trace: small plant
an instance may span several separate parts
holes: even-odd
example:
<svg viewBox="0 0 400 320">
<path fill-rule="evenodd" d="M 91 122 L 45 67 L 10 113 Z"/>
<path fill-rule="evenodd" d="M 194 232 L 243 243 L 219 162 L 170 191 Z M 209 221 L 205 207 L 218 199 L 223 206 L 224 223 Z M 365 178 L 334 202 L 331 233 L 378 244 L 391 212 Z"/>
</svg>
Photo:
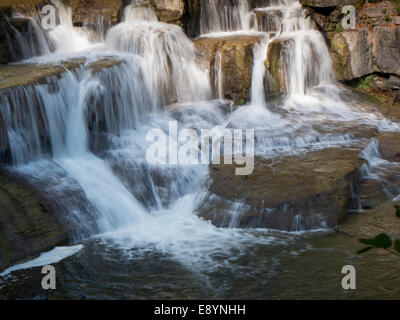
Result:
<svg viewBox="0 0 400 320">
<path fill-rule="evenodd" d="M 357 254 L 362 254 L 374 248 L 378 248 L 386 250 L 397 255 L 400 255 L 400 239 L 397 239 L 393 241 L 387 234 L 383 233 L 372 239 L 359 239 L 359 242 L 368 246 L 364 248 L 357 251 Z M 396 205 L 395 207 L 396 211 L 395 216 L 400 219 L 400 206 Z M 393 250 L 392 248 L 393 245 Z"/>
<path fill-rule="evenodd" d="M 382 10 L 383 14 L 387 14 L 388 11 L 387 8 L 383 8 Z"/>
<path fill-rule="evenodd" d="M 400 15 L 400 3 L 398 4 L 397 5 L 395 9 L 397 14 Z"/>
<path fill-rule="evenodd" d="M 384 19 L 387 23 L 388 22 L 392 21 L 391 17 L 387 14 L 384 15 Z"/>
<path fill-rule="evenodd" d="M 337 24 L 335 30 L 337 32 L 341 32 L 343 29 L 341 25 L 339 24 Z"/>
<path fill-rule="evenodd" d="M 358 90 L 359 89 L 363 89 L 364 90 L 369 89 L 373 79 L 372 75 L 370 75 L 360 79 L 357 85 Z"/>
</svg>

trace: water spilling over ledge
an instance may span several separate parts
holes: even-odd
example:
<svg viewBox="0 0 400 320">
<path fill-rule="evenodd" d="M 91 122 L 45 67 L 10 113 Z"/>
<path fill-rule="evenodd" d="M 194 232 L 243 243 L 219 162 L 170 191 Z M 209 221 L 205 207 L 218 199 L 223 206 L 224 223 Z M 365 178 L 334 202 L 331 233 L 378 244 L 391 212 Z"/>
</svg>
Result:
<svg viewBox="0 0 400 320">
<path fill-rule="evenodd" d="M 204 275 L 200 282 L 213 282 L 215 274 L 245 270 L 246 275 L 268 273 L 265 269 L 257 269 L 257 252 L 261 252 L 271 278 L 277 266 L 311 247 L 302 234 L 324 233 L 334 229 L 350 211 L 360 212 L 390 202 L 399 196 L 399 157 L 387 150 L 399 141 L 399 119 L 384 117 L 376 107 L 335 83 L 330 54 L 324 38 L 304 8 L 295 0 L 256 1 L 236 0 L 222 1 L 200 0 L 199 36 L 191 40 L 179 25 L 160 21 L 161 13 L 149 2 L 131 1 L 125 6 L 119 23 L 102 28 L 103 21 L 93 28 L 73 25 L 73 10 L 56 1 L 60 14 L 58 27 L 50 31 L 41 30 L 36 20 L 29 18 L 28 38 L 14 27 L 16 17 L 10 18 L 8 32 L 16 33 L 17 47 L 29 41 L 40 44 L 39 50 L 29 50 L 13 57 L 15 64 L 0 65 L 0 156 L 2 163 L 0 178 L 14 191 L 14 184 L 27 185 L 19 202 L 31 201 L 30 190 L 43 198 L 38 206 L 32 205 L 32 219 L 42 221 L 50 218 L 55 229 L 35 234 L 35 243 L 22 255 L 0 255 L 0 269 L 65 243 L 86 245 L 76 257 L 69 258 L 73 265 L 81 254 L 83 264 L 92 247 L 95 255 L 110 251 L 113 259 L 120 254 L 140 261 L 146 254 L 156 261 Z M 194 129 L 197 134 L 206 129 L 218 134 L 224 130 L 255 129 L 255 170 L 250 176 L 235 176 L 236 166 L 227 164 L 151 164 L 145 157 L 149 147 L 148 132 L 156 128 L 168 133 L 168 144 L 185 145 L 169 129 L 173 120 L 180 130 Z M 7 209 L 4 220 L 10 227 L 0 230 L 7 237 L 17 237 L 17 244 L 22 246 L 32 241 L 26 233 L 17 234 L 19 220 L 11 218 L 14 209 Z M 10 202 L 7 189 L 0 187 L 0 205 Z M 2 246 L 16 251 L 15 245 L 6 239 Z M 241 259 L 249 259 L 251 267 L 241 265 Z M 106 254 L 98 260 L 109 266 Z M 294 246 L 294 252 L 288 253 L 288 246 Z"/>
</svg>

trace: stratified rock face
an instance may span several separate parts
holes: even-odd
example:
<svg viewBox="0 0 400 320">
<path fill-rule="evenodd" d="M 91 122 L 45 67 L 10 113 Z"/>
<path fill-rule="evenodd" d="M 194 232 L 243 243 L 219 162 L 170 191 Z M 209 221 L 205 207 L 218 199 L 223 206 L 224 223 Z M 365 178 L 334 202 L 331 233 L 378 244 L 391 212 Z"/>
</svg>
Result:
<svg viewBox="0 0 400 320">
<path fill-rule="evenodd" d="M 222 83 L 221 87 L 224 99 L 232 100 L 235 104 L 243 104 L 249 100 L 253 65 L 253 46 L 262 38 L 259 36 L 232 36 L 223 38 L 202 38 L 194 40 L 194 44 L 201 55 L 200 60 L 201 67 L 210 71 L 211 83 L 214 84 L 214 94 L 217 98 L 218 86 L 218 70 L 220 70 Z"/>
<path fill-rule="evenodd" d="M 76 24 L 81 25 L 89 23 L 90 24 L 96 24 L 99 17 L 103 17 L 106 21 L 112 24 L 118 23 L 120 11 L 124 2 L 121 0 L 72 0 L 71 6 L 73 23 Z"/>
<path fill-rule="evenodd" d="M 334 227 L 343 217 L 349 205 L 350 197 L 350 184 L 358 178 L 357 169 L 361 164 L 357 150 L 331 149 L 327 150 L 311 152 L 304 155 L 287 157 L 279 161 L 274 161 L 257 158 L 255 160 L 255 170 L 251 176 L 236 176 L 234 167 L 230 165 L 210 165 L 210 172 L 211 184 L 210 191 L 198 209 L 199 215 L 219 227 L 259 227 L 290 231 L 314 229 L 320 227 Z"/>
<path fill-rule="evenodd" d="M 152 0 L 152 3 L 155 9 L 157 14 L 160 21 L 167 22 L 175 22 L 179 21 L 182 17 L 184 13 L 185 7 L 184 1 L 182 0 Z"/>
<path fill-rule="evenodd" d="M 337 80 L 349 80 L 376 72 L 400 75 L 400 65 L 398 62 L 400 58 L 400 26 L 377 26 L 371 30 L 368 28 L 361 28 L 354 30 L 347 30 L 342 32 L 328 33 L 327 35 L 330 40 L 330 44 L 333 61 L 333 66 L 335 74 Z"/>
<path fill-rule="evenodd" d="M 66 231 L 57 220 L 51 211 L 51 207 L 43 197 L 38 194 L 33 187 L 23 181 L 18 179 L 3 171 L 0 171 L 0 271 L 11 265 L 27 259 L 32 258 L 41 253 L 49 250 L 56 246 L 66 244 L 69 238 Z"/>
</svg>

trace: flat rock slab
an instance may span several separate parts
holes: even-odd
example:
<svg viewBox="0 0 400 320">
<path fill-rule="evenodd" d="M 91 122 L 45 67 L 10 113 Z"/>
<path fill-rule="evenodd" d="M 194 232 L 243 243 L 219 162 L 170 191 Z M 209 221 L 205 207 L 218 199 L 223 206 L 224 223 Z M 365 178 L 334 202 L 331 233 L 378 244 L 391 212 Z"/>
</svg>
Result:
<svg viewBox="0 0 400 320">
<path fill-rule="evenodd" d="M 400 237 L 400 219 L 395 216 L 396 211 L 394 207 L 395 204 L 400 205 L 400 201 L 392 203 L 387 203 L 377 208 L 370 210 L 366 210 L 361 213 L 357 213 L 347 214 L 345 218 L 338 226 L 338 231 L 358 238 L 361 237 L 371 238 L 381 233 L 386 233 L 393 237 Z"/>
<path fill-rule="evenodd" d="M 363 162 L 359 157 L 360 150 L 350 150 L 337 148 L 312 152 L 297 156 L 290 156 L 279 160 L 255 159 L 255 169 L 252 175 L 246 176 L 235 176 L 235 166 L 229 165 L 210 165 L 210 185 L 209 192 L 201 204 L 198 210 L 199 215 L 219 227 L 263 227 L 289 231 L 314 229 L 320 227 L 335 227 L 344 215 L 349 205 L 351 193 L 350 184 L 355 182 L 358 178 L 357 170 Z"/>
<path fill-rule="evenodd" d="M 50 77 L 59 77 L 68 70 L 73 71 L 83 66 L 86 62 L 86 58 L 76 58 L 55 64 L 43 64 L 23 63 L 0 66 L 0 90 L 23 86 L 27 86 L 47 83 L 47 79 Z M 96 74 L 102 70 L 113 67 L 122 63 L 122 60 L 112 57 L 105 57 L 95 61 L 87 63 L 86 68 L 90 70 L 95 74 Z"/>
<path fill-rule="evenodd" d="M 0 67 L 0 90 L 21 86 L 28 86 L 34 84 L 40 84 L 45 83 L 47 78 L 53 76 L 59 76 L 67 70 L 74 70 L 80 67 L 86 61 L 83 59 L 74 59 L 57 65 L 45 64 L 34 64 L 28 63 L 5 65 Z"/>
</svg>

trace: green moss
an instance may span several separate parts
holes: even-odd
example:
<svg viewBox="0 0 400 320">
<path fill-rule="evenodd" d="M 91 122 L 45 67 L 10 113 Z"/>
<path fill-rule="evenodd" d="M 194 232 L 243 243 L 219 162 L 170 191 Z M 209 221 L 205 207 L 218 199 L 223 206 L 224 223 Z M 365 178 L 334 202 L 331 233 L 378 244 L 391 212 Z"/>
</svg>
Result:
<svg viewBox="0 0 400 320">
<path fill-rule="evenodd" d="M 392 21 L 391 17 L 387 14 L 384 15 L 384 19 L 387 23 L 388 22 Z"/>
<path fill-rule="evenodd" d="M 372 79 L 373 79 L 372 75 L 371 75 L 364 77 L 360 79 L 356 85 L 357 88 L 360 89 L 366 90 L 366 89 L 370 88 L 371 82 L 372 84 Z"/>
</svg>

